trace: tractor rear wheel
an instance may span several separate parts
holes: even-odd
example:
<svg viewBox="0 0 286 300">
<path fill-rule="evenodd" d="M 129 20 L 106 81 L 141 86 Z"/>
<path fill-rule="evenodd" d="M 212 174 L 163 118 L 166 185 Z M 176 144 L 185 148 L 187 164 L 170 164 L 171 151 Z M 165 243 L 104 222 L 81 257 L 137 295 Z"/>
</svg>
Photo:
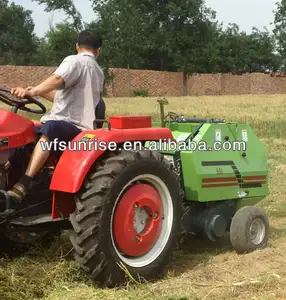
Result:
<svg viewBox="0 0 286 300">
<path fill-rule="evenodd" d="M 171 259 L 171 255 L 177 245 L 181 228 L 182 206 L 181 191 L 177 174 L 173 170 L 172 165 L 167 162 L 161 154 L 145 150 L 147 151 L 129 152 L 121 151 L 117 153 L 112 152 L 96 166 L 96 170 L 87 177 L 82 188 L 76 196 L 76 210 L 70 219 L 74 230 L 71 236 L 71 241 L 74 247 L 76 260 L 93 281 L 101 286 L 113 287 L 125 282 L 127 271 L 134 278 L 143 277 L 146 281 L 160 278 L 164 275 L 164 271 Z"/>
</svg>

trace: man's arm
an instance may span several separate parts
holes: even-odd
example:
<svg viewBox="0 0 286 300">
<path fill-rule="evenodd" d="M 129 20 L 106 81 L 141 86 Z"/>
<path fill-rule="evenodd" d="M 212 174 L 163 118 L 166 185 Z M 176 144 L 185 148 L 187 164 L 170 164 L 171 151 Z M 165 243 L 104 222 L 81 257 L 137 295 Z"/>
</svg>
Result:
<svg viewBox="0 0 286 300">
<path fill-rule="evenodd" d="M 54 98 L 55 98 L 56 91 L 52 90 L 54 91 L 51 91 L 51 92 L 40 95 L 40 97 L 41 97 L 51 102 L 54 102 Z"/>
<path fill-rule="evenodd" d="M 64 81 L 62 77 L 56 74 L 55 74 L 50 77 L 38 85 L 34 87 L 30 87 L 26 89 L 24 88 L 15 88 L 11 89 L 11 93 L 16 96 L 20 98 L 24 98 L 27 96 L 33 97 L 38 96 L 45 98 L 50 101 L 53 101 L 55 94 L 55 90 L 62 86 L 64 83 Z"/>
<path fill-rule="evenodd" d="M 53 91 L 46 93 L 44 93 L 40 95 L 39 96 L 46 99 L 47 100 L 51 102 L 53 102 L 55 97 L 56 92 L 54 89 Z M 35 87 L 32 86 L 30 86 L 26 89 L 29 90 L 30 90 Z"/>
<path fill-rule="evenodd" d="M 20 88 L 12 89 L 11 92 L 14 95 L 21 98 L 25 98 L 25 96 L 31 96 L 29 97 L 40 96 L 50 101 L 54 99 L 55 94 L 55 90 L 56 90 L 62 87 L 68 88 L 69 87 L 76 83 L 76 82 L 80 76 L 80 69 L 77 64 L 77 60 L 76 60 L 75 56 L 70 56 L 65 58 L 61 64 L 54 73 L 54 74 L 44 81 L 38 85 L 32 88 L 28 89 Z"/>
<path fill-rule="evenodd" d="M 32 88 L 30 91 L 34 96 L 40 96 L 46 98 L 45 96 L 47 96 L 49 99 L 49 95 L 52 91 L 53 92 L 55 93 L 55 89 L 56 90 L 64 84 L 64 81 L 62 77 L 56 74 L 53 74 L 53 75 L 38 85 Z"/>
</svg>

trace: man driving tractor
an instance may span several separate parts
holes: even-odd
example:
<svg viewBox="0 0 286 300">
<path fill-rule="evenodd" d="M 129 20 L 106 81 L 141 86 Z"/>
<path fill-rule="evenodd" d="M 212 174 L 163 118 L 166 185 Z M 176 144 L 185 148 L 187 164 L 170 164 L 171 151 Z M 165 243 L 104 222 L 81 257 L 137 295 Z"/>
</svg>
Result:
<svg viewBox="0 0 286 300">
<path fill-rule="evenodd" d="M 22 202 L 33 182 L 34 177 L 48 159 L 50 152 L 42 148 L 42 143 L 47 143 L 52 142 L 56 139 L 67 143 L 73 139 L 83 130 L 94 128 L 95 114 L 95 110 L 101 98 L 101 94 L 103 90 L 104 74 L 96 60 L 100 52 L 102 44 L 102 38 L 93 32 L 89 31 L 84 31 L 79 34 L 76 46 L 78 54 L 69 56 L 64 59 L 53 75 L 35 87 L 23 88 L 18 87 L 11 90 L 12 94 L 20 98 L 40 96 L 52 102 L 53 106 L 49 113 L 45 114 L 40 120 L 42 125 L 35 127 L 35 134 L 40 137 L 33 151 L 33 152 L 25 173 L 20 179 L 8 192 L 9 196 L 13 199 L 16 205 Z M 17 148 L 11 153 L 5 166 L 7 170 L 12 167 L 17 167 L 23 159 L 23 148 Z M 54 154 L 58 156 L 62 153 L 57 150 Z"/>
</svg>

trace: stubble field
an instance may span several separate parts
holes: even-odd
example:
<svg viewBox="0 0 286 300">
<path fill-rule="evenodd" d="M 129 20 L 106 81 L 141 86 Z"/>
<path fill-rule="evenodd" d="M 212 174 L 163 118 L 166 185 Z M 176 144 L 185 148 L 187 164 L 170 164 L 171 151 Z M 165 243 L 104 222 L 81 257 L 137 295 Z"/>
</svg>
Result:
<svg viewBox="0 0 286 300">
<path fill-rule="evenodd" d="M 81 274 L 73 260 L 70 243 L 65 236 L 55 241 L 50 249 L 35 249 L 30 253 L 10 259 L 2 257 L 0 261 L 0 300 L 31 300 L 36 299 L 53 300 L 142 299 L 189 300 L 198 299 L 257 299 L 261 300 L 286 299 L 286 179 L 286 95 L 261 95 L 257 96 L 243 95 L 244 96 L 198 97 L 187 97 L 177 98 L 167 97 L 169 104 L 165 110 L 192 116 L 214 117 L 251 124 L 255 131 L 263 142 L 268 152 L 268 161 L 270 169 L 270 195 L 258 205 L 265 208 L 270 218 L 271 230 L 269 244 L 267 249 L 246 255 L 237 255 L 230 246 L 227 239 L 220 243 L 203 242 L 193 238 L 185 242 L 183 249 L 175 253 L 174 259 L 167 276 L 164 280 L 154 283 L 130 283 L 125 288 L 108 290 L 99 289 L 95 287 Z M 156 102 L 157 98 L 112 98 L 105 99 L 107 106 L 107 115 L 114 115 L 151 114 L 153 118 L 159 120 L 159 108 Z M 39 117 L 29 115 L 34 119 Z"/>
</svg>

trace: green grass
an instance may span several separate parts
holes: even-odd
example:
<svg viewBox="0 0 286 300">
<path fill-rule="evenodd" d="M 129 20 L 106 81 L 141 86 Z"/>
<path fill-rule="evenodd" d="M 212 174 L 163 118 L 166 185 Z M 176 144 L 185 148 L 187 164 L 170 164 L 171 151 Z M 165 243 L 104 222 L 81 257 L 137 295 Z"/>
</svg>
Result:
<svg viewBox="0 0 286 300">
<path fill-rule="evenodd" d="M 286 95 L 263 95 L 255 96 L 244 96 L 194 97 L 168 98 L 170 104 L 165 109 L 188 115 L 222 118 L 251 124 L 255 131 L 259 136 L 267 149 L 270 172 L 270 196 L 263 200 L 259 205 L 264 207 L 269 214 L 271 225 L 269 245 L 267 249 L 246 255 L 238 255 L 234 252 L 227 239 L 217 243 L 210 243 L 191 238 L 186 239 L 183 244 L 183 250 L 176 252 L 168 274 L 165 279 L 152 284 L 148 283 L 127 284 L 123 289 L 100 289 L 92 285 L 80 270 L 73 260 L 71 252 L 71 246 L 65 235 L 58 239 L 50 249 L 40 249 L 11 260 L 4 258 L 0 261 L 0 300 L 7 300 L 92 300 L 103 299 L 107 300 L 130 299 L 154 300 L 219 299 L 259 299 L 263 300 L 286 299 L 286 270 L 285 266 L 286 258 L 286 155 Z M 143 114 L 152 115 L 154 119 L 159 120 L 159 108 L 156 103 L 157 98 L 111 98 L 106 100 L 108 115 L 126 115 Z M 39 119 L 37 115 L 28 116 L 34 119 Z"/>
</svg>

